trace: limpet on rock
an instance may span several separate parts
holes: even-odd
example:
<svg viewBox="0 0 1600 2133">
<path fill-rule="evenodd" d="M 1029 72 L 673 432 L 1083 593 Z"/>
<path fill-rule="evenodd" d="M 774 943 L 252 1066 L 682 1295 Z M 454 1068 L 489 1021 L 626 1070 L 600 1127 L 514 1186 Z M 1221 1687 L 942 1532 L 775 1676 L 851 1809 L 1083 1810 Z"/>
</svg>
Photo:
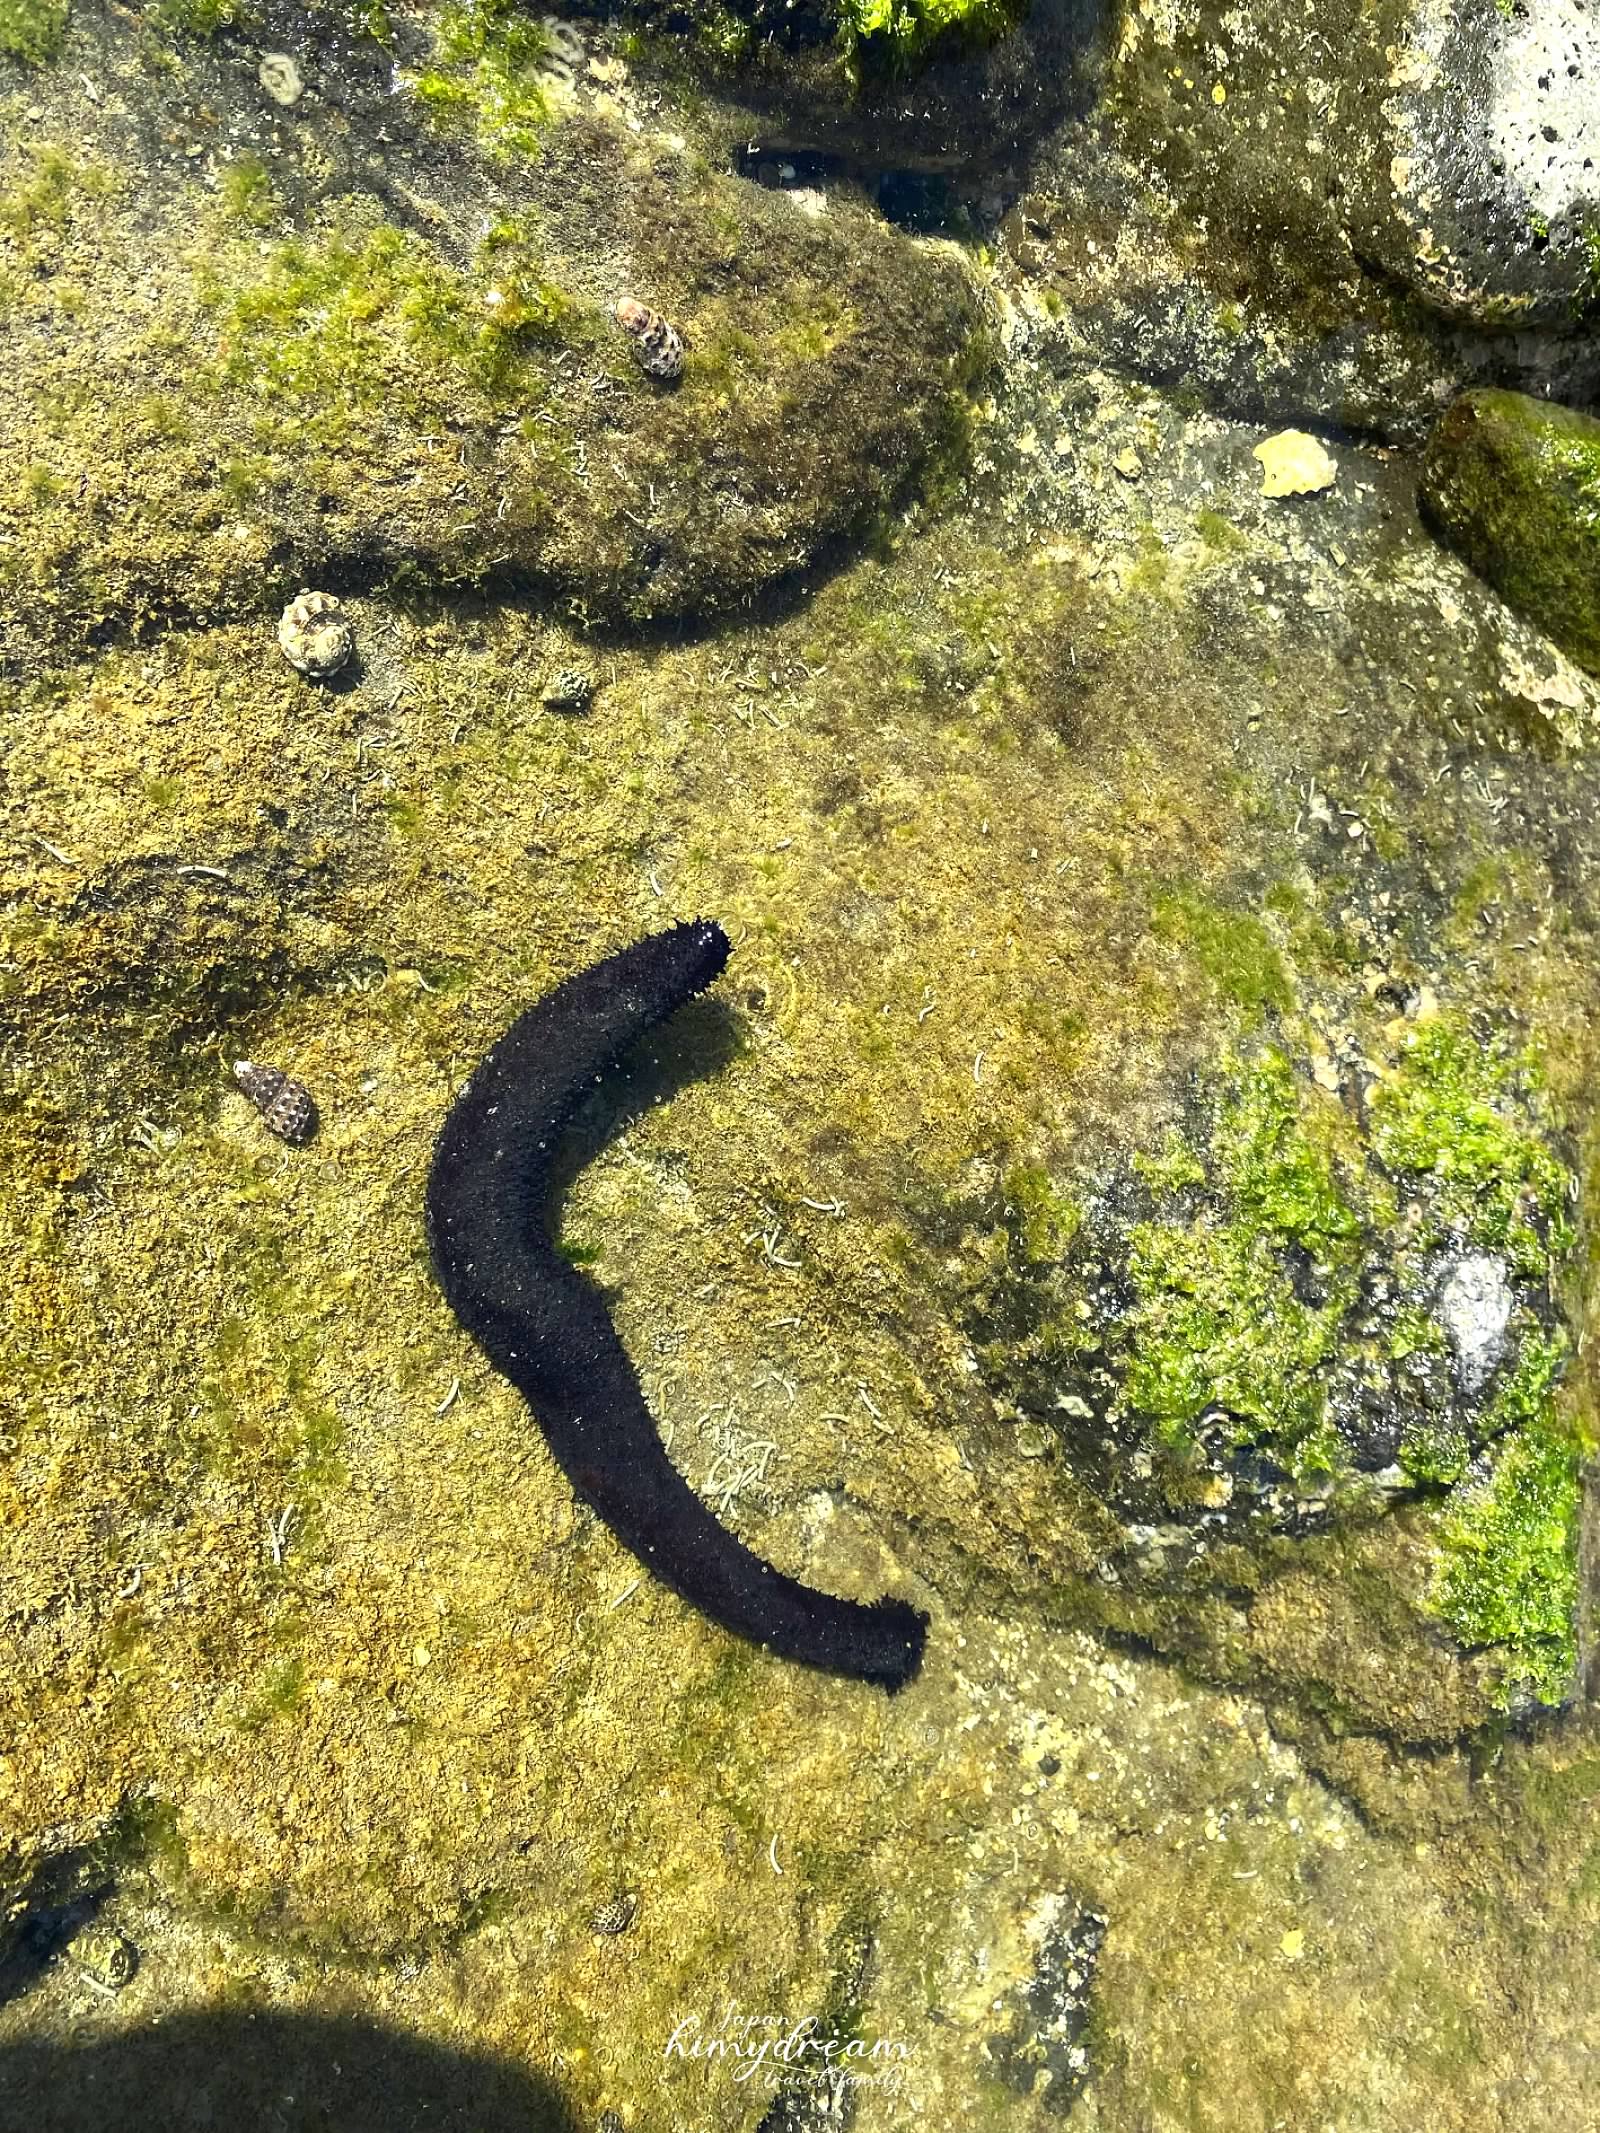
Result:
<svg viewBox="0 0 1600 2133">
<path fill-rule="evenodd" d="M 138 1967 L 138 1950 L 128 1937 L 112 1928 L 93 1928 L 77 1937 L 69 1946 L 68 1953 L 72 1962 L 81 1973 L 107 1992 L 119 1992 L 131 1981 Z"/>
<path fill-rule="evenodd" d="M 338 672 L 348 661 L 354 648 L 353 628 L 339 604 L 330 594 L 303 589 L 285 610 L 279 624 L 278 640 L 285 657 L 300 671 L 316 678 L 327 678 Z"/>
<path fill-rule="evenodd" d="M 287 1142 L 298 1146 L 309 1138 L 318 1123 L 316 1105 L 309 1091 L 276 1067 L 240 1060 L 234 1062 L 233 1071 L 239 1086 L 255 1105 L 270 1130 Z"/>
</svg>

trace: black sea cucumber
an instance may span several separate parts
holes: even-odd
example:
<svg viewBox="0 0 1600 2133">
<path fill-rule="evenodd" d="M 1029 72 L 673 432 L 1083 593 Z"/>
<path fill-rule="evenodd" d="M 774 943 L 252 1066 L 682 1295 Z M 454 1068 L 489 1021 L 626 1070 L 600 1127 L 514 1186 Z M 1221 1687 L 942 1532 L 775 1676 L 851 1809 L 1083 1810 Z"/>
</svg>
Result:
<svg viewBox="0 0 1600 2133">
<path fill-rule="evenodd" d="M 896 1690 L 914 1676 L 920 1662 L 928 1619 L 903 1601 L 850 1602 L 816 1590 L 780 1572 L 750 1551 L 717 1521 L 668 1460 L 629 1360 L 596 1290 L 553 1248 L 541 1211 L 559 1134 L 588 1090 L 635 1039 L 713 982 L 727 961 L 729 942 L 718 924 L 700 919 L 651 936 L 573 976 L 518 1018 L 486 1056 L 452 1106 L 435 1147 L 426 1195 L 427 1236 L 437 1277 L 460 1322 L 530 1404 L 557 1461 L 577 1491 L 643 1564 L 719 1624 L 784 1656 Z"/>
</svg>

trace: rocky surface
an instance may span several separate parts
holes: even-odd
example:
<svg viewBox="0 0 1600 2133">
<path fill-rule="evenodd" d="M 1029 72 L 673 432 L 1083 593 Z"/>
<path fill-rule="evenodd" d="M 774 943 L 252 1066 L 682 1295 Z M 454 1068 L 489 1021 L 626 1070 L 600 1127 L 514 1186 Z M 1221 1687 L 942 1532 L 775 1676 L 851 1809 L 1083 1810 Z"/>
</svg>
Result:
<svg viewBox="0 0 1600 2133">
<path fill-rule="evenodd" d="M 1423 464 L 1422 499 L 1437 528 L 1510 602 L 1547 632 L 1555 643 L 1592 674 L 1600 674 L 1600 418 L 1502 390 L 1464 394 L 1435 428 Z"/>
<path fill-rule="evenodd" d="M 779 40 L 710 64 L 691 34 L 460 11 L 190 24 L 78 4 L 56 57 L 6 62 L 0 265 L 17 389 L 0 408 L 0 959 L 7 1298 L 0 1613 L 0 2055 L 32 2125 L 70 2125 L 91 2092 L 174 2126 L 335 2093 L 348 2124 L 1185 2128 L 1565 2126 L 1594 2118 L 1595 1740 L 1585 1527 L 1600 684 L 1558 646 L 1565 606 L 1505 601 L 1421 517 L 1417 441 L 1473 378 L 1584 388 L 1595 359 L 1555 241 L 1523 261 L 1449 240 L 1495 304 L 1402 261 L 1399 58 L 1437 33 L 1421 18 L 1330 22 L 1318 80 L 1298 20 L 1140 8 L 1107 23 L 1075 111 L 1037 110 L 942 173 L 916 216 L 844 140 L 861 107 L 756 161 L 784 60 Z M 548 983 L 670 918 L 710 913 L 735 941 L 727 977 L 603 1087 L 574 1137 L 553 1221 L 612 1308 L 681 1471 L 761 1553 L 839 1593 L 906 1593 L 933 1617 L 925 1673 L 893 1701 L 740 1647 L 649 1578 L 573 1500 L 521 1404 L 454 1325 L 426 1266 L 420 1195 L 438 1122 L 483 1048 Z M 279 650 L 279 615 L 303 588 L 338 594 L 356 650 L 320 681 Z M 605 308 L 634 293 L 684 329 L 682 384 L 645 379 Z M 306 1088 L 316 1135 L 276 1139 L 233 1074 L 245 1058 Z M 1322 439 L 1315 486 L 1273 482 L 1269 433 L 1292 419 Z M 1015 47 L 940 76 L 977 108 Z"/>
</svg>

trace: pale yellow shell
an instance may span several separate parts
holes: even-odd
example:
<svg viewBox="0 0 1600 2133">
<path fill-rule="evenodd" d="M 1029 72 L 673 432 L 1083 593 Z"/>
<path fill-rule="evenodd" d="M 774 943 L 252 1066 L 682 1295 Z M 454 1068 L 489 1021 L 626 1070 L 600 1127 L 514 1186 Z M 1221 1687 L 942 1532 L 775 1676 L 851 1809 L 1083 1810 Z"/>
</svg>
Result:
<svg viewBox="0 0 1600 2133">
<path fill-rule="evenodd" d="M 326 678 L 338 672 L 347 662 L 354 648 L 354 631 L 337 601 L 329 594 L 304 589 L 285 610 L 279 624 L 278 640 L 285 657 L 300 671 L 316 678 Z"/>
</svg>

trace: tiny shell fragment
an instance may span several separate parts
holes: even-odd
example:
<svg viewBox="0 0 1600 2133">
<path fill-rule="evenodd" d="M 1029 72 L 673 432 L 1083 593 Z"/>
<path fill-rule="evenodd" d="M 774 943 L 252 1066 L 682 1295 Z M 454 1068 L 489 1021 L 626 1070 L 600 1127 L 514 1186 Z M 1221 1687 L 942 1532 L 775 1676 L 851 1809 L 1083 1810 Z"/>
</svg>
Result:
<svg viewBox="0 0 1600 2133">
<path fill-rule="evenodd" d="M 308 1090 L 275 1067 L 239 1060 L 234 1063 L 234 1075 L 240 1087 L 255 1105 L 270 1130 L 280 1138 L 294 1145 L 300 1145 L 309 1138 L 317 1124 L 316 1105 Z"/>
<path fill-rule="evenodd" d="M 1307 433 L 1291 429 L 1276 434 L 1255 447 L 1253 455 L 1262 466 L 1262 496 L 1275 498 L 1314 493 L 1331 487 L 1337 479 L 1338 467 L 1317 438 Z"/>
<path fill-rule="evenodd" d="M 110 1928 L 94 1928 L 79 1937 L 69 1948 L 69 1956 L 80 1972 L 109 1993 L 119 1992 L 131 1981 L 138 1967 L 139 1955 L 135 1944 L 123 1934 Z"/>
<path fill-rule="evenodd" d="M 338 672 L 346 664 L 355 646 L 352 625 L 333 596 L 317 591 L 303 590 L 283 612 L 278 631 L 279 646 L 292 665 L 314 678 L 326 678 Z"/>
<path fill-rule="evenodd" d="M 272 52 L 263 54 L 258 69 L 258 79 L 262 88 L 276 102 L 284 107 L 292 106 L 304 92 L 304 79 L 295 58 L 286 53 Z"/>
</svg>

